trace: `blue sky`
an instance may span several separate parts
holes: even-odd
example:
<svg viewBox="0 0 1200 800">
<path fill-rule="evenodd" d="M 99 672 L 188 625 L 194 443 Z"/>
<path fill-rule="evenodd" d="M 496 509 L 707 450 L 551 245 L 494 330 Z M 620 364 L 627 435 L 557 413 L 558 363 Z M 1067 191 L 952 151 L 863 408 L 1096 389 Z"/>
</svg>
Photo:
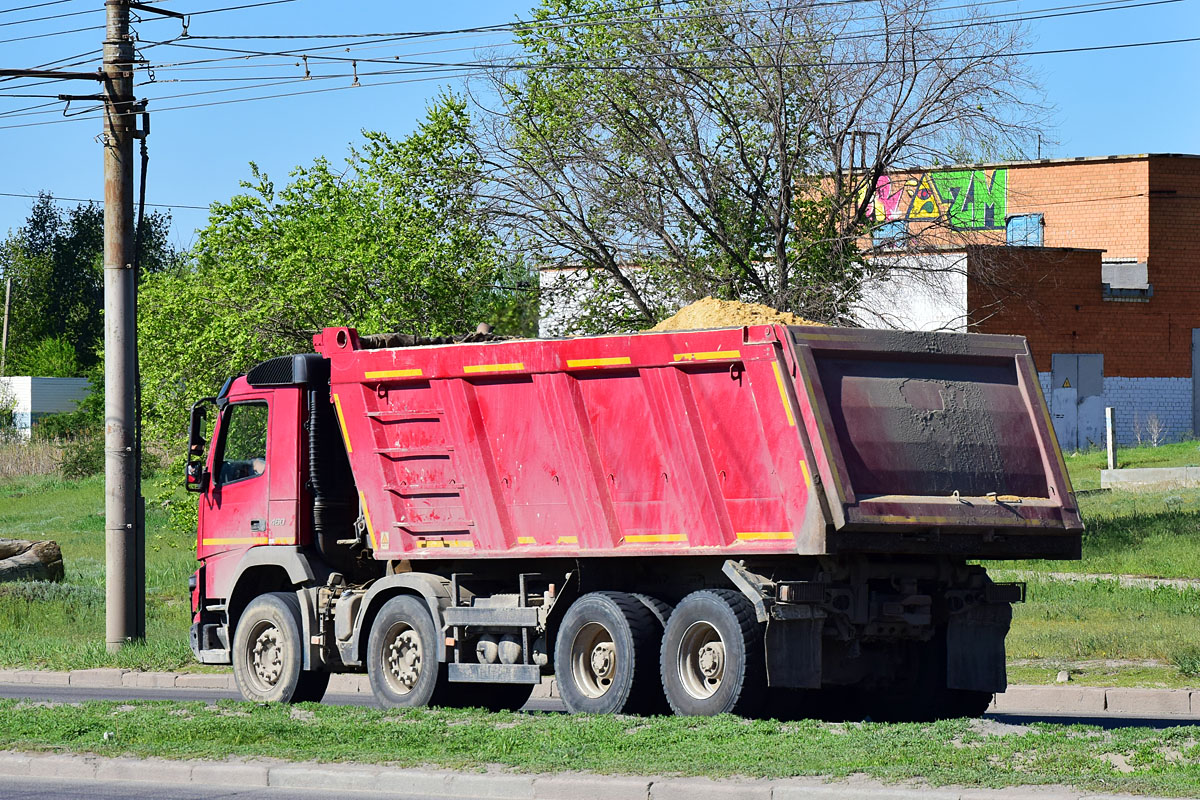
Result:
<svg viewBox="0 0 1200 800">
<path fill-rule="evenodd" d="M 323 154 L 338 162 L 365 128 L 401 135 L 411 130 L 431 97 L 451 81 L 424 81 L 209 107 L 159 111 L 152 119 L 147 202 L 202 206 L 235 193 L 252 160 L 281 184 L 290 169 Z M 1033 57 L 1048 102 L 1056 108 L 1051 134 L 1059 143 L 1045 148 L 1043 156 L 1067 157 L 1149 152 L 1200 152 L 1200 43 Z M 533 0 L 482 2 L 434 2 L 298 0 L 284 4 L 192 17 L 190 35 L 357 33 L 448 29 L 509 22 L 527 14 Z M 61 122 L 58 110 L 42 115 L 2 116 L 48 99 L 0 97 L 0 141 L 7 156 L 0 183 L 0 193 L 32 194 L 44 189 L 60 197 L 95 198 L 101 194 L 101 147 L 93 140 L 99 130 L 98 118 Z M 1032 22 L 1033 48 L 1041 50 L 1200 36 L 1200 0 L 1180 0 L 1166 4 Z M 179 99 L 164 99 L 169 95 L 236 85 L 168 83 L 170 79 L 225 75 L 301 76 L 304 70 L 288 65 L 233 71 L 164 69 L 157 72 L 158 85 L 142 91 L 155 99 L 150 109 L 278 92 L 350 85 L 348 78 Z M 71 0 L 11 14 L 3 10 L 47 0 L 8 0 L 0 6 L 0 40 L 103 24 L 103 9 L 99 0 Z M 95 30 L 0 44 L 0 67 L 27 67 L 97 48 L 103 32 Z M 499 37 L 462 36 L 429 42 L 356 51 L 368 58 L 441 49 L 478 47 Z M 175 243 L 186 247 L 208 215 L 202 210 L 175 208 Z M 0 196 L 0 232 L 21 225 L 31 200 Z M 4 94 L 92 93 L 96 88 L 83 82 L 12 89 L 15 81 L 0 85 Z M 136 25 L 143 41 L 178 36 L 179 22 L 161 19 Z M 252 0 L 171 0 L 163 6 L 182 11 L 218 8 Z M 220 55 L 200 50 L 146 49 L 160 61 L 192 60 Z M 284 50 L 298 42 L 194 41 L 207 45 Z M 1004 10 L 1046 8 L 1080 1 L 1021 0 Z M 11 26 L 18 20 L 81 11 L 90 13 Z M 418 56 L 432 59 L 472 56 L 466 51 Z M 376 63 L 359 69 L 386 69 Z"/>
</svg>

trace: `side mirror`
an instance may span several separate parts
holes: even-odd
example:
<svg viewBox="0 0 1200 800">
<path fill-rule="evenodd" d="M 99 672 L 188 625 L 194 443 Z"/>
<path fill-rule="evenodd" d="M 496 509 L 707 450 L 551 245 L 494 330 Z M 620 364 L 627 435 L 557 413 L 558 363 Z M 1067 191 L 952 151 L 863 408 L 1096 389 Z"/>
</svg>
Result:
<svg viewBox="0 0 1200 800">
<path fill-rule="evenodd" d="M 186 465 L 185 472 L 185 487 L 187 491 L 202 493 L 207 489 L 209 480 L 209 473 L 205 470 L 203 462 L 199 461 L 191 461 Z"/>
<path fill-rule="evenodd" d="M 213 398 L 204 398 L 193 404 L 190 411 L 187 462 L 185 470 L 185 487 L 188 491 L 202 493 L 208 488 L 209 476 L 204 467 L 204 451 L 207 441 L 205 437 L 207 409 L 207 404 L 213 402 Z"/>
<path fill-rule="evenodd" d="M 206 398 L 193 404 L 190 412 L 189 427 L 189 436 L 188 455 L 189 459 L 202 457 L 207 441 L 204 436 L 206 416 L 206 403 L 210 401 Z"/>
</svg>

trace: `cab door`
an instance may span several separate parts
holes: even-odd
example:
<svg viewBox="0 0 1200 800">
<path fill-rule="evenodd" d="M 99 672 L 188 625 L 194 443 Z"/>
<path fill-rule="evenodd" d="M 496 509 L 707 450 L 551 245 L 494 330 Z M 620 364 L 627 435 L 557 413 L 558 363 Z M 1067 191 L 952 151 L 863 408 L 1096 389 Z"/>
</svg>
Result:
<svg viewBox="0 0 1200 800">
<path fill-rule="evenodd" d="M 268 445 L 271 422 L 271 405 L 267 397 L 249 397 L 230 402 L 222 412 L 213 455 L 210 488 L 201 501 L 201 548 L 210 553 L 268 543 L 269 477 Z"/>
</svg>

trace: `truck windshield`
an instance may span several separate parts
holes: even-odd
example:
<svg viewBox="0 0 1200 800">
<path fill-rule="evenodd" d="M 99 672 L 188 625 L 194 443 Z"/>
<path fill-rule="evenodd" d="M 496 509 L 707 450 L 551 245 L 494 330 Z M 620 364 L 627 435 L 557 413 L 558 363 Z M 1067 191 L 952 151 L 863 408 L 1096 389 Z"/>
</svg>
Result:
<svg viewBox="0 0 1200 800">
<path fill-rule="evenodd" d="M 266 450 L 268 415 L 268 407 L 265 402 L 231 404 L 225 427 L 222 454 L 217 476 L 219 484 L 226 484 L 259 476 L 266 472 Z"/>
</svg>

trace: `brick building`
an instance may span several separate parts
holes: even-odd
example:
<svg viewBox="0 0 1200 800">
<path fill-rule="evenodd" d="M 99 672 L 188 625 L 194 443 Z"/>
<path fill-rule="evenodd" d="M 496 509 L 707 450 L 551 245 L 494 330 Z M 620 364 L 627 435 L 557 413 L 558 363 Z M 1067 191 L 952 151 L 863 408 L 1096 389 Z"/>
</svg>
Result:
<svg viewBox="0 0 1200 800">
<path fill-rule="evenodd" d="M 1064 448 L 1100 442 L 1104 406 L 1116 407 L 1121 441 L 1174 440 L 1200 432 L 1200 366 L 1194 344 L 1200 336 L 1200 156 L 1153 154 L 976 165 L 884 176 L 876 187 L 873 207 L 875 244 L 885 249 L 894 242 L 897 263 L 915 260 L 936 266 L 868 289 L 858 315 L 863 324 L 1021 334 L 1028 337 Z M 900 325 L 886 318 L 902 309 Z"/>
</svg>

